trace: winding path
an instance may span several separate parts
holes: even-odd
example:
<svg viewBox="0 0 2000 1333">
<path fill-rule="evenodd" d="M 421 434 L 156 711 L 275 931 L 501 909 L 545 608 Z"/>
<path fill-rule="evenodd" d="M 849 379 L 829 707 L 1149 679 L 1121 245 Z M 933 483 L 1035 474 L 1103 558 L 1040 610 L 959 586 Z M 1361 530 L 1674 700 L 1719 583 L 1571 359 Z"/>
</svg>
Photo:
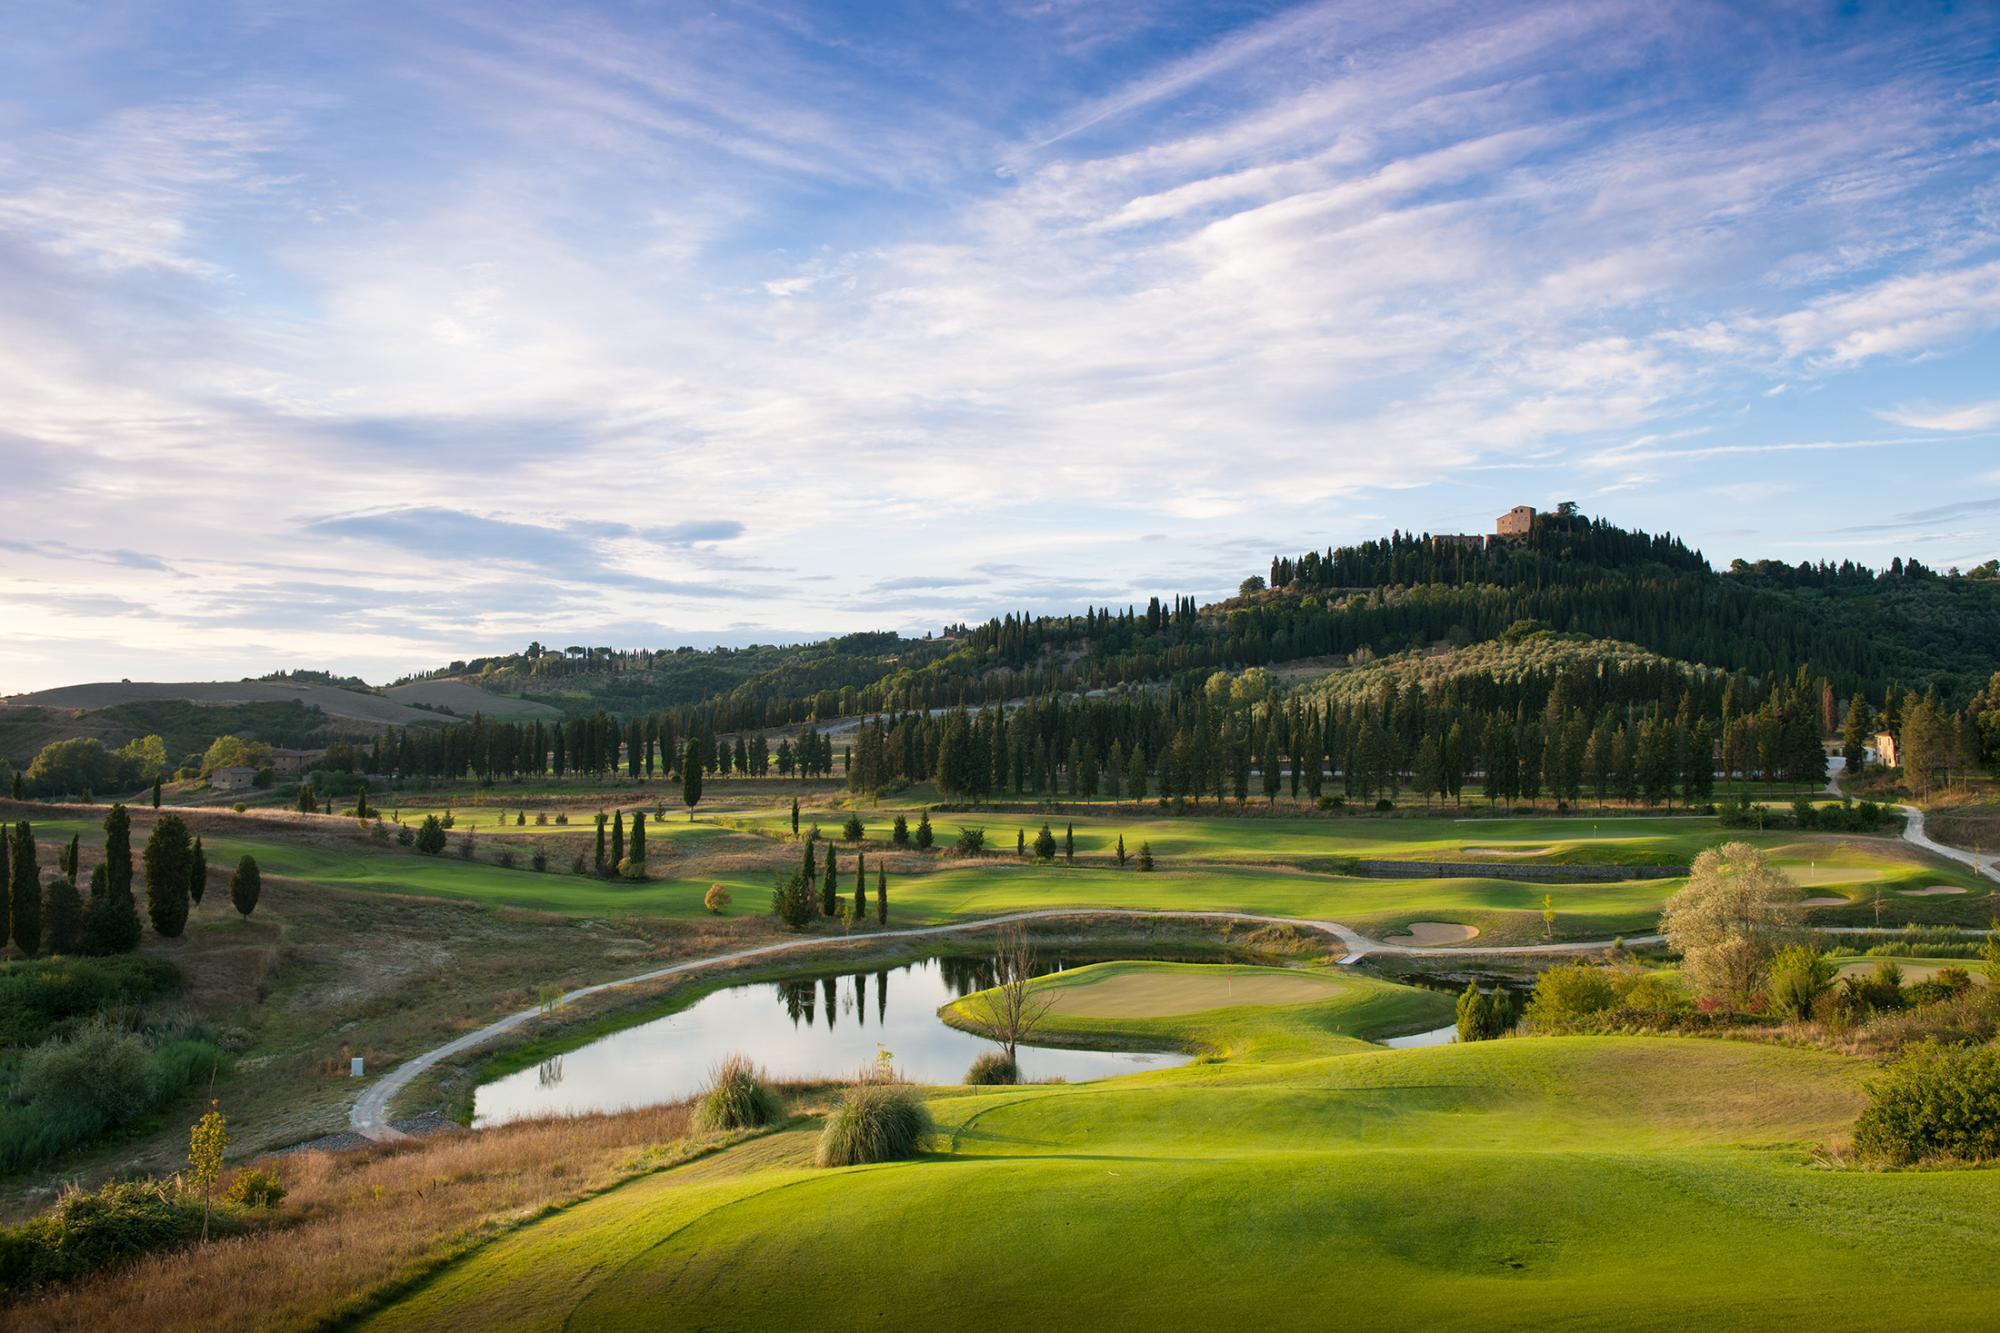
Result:
<svg viewBox="0 0 2000 1333">
<path fill-rule="evenodd" d="M 1309 928 L 1336 936 L 1347 949 L 1341 965 L 1351 965 L 1370 955 L 1483 956 L 1561 954 L 1597 951 L 1611 946 L 1609 940 L 1506 946 L 1427 946 L 1396 944 L 1368 937 L 1338 922 L 1227 911 L 1167 912 L 1126 909 L 1057 908 L 1029 911 L 936 926 L 873 932 L 846 940 L 802 938 L 715 954 L 576 989 L 560 997 L 565 1005 L 603 992 L 751 960 L 814 949 L 837 949 L 843 944 L 930 937 L 984 929 L 1015 922 L 1080 917 L 1229 920 Z M 514 1013 L 403 1062 L 362 1090 L 350 1113 L 350 1129 L 369 1138 L 386 1141 L 406 1137 L 388 1124 L 388 1108 L 397 1094 L 435 1065 L 521 1028 L 543 1012 L 540 1007 Z M 1902 838 L 1923 850 L 1970 867 L 1977 873 L 2000 882 L 1995 856 L 1983 856 L 1937 843 L 1925 833 L 1923 812 L 1905 804 L 1897 808 L 1907 816 Z M 1630 944 L 1660 943 L 1663 935 L 1625 937 Z M 1829 778 L 1829 789 L 1838 794 L 1837 777 Z"/>
</svg>

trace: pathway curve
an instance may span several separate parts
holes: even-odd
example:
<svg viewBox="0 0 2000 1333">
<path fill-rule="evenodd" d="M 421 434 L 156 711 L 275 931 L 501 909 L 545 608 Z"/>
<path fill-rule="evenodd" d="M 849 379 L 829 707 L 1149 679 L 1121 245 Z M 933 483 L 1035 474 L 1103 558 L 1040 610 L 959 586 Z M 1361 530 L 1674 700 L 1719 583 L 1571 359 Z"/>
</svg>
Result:
<svg viewBox="0 0 2000 1333">
<path fill-rule="evenodd" d="M 791 952 L 892 939 L 922 938 L 985 929 L 1014 922 L 1080 917 L 1223 920 L 1306 927 L 1336 936 L 1348 950 L 1340 963 L 1349 965 L 1371 954 L 1474 956 L 1521 955 L 1586 952 L 1610 947 L 1612 940 L 1508 946 L 1435 947 L 1397 944 L 1373 939 L 1337 922 L 1227 911 L 1163 912 L 1128 909 L 1059 908 L 1035 910 L 928 927 L 873 932 L 846 940 L 803 938 L 715 954 L 584 987 L 565 993 L 559 1002 L 565 1005 L 607 991 Z M 352 1131 L 383 1142 L 406 1137 L 388 1125 L 388 1110 L 395 1096 L 434 1066 L 518 1029 L 544 1013 L 540 1006 L 516 1012 L 403 1062 L 365 1088 L 350 1111 Z M 1627 943 L 1655 943 L 1661 936 L 1628 937 Z"/>
</svg>

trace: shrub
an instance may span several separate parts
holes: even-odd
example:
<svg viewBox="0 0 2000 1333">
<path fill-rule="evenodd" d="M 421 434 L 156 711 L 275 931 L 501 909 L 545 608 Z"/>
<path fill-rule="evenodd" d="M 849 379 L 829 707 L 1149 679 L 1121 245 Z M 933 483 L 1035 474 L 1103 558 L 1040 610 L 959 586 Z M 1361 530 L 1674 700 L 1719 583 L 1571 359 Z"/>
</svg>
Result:
<svg viewBox="0 0 2000 1333">
<path fill-rule="evenodd" d="M 412 845 L 415 836 L 412 830 L 406 825 L 399 824 L 395 835 L 395 839 L 398 845 L 408 847 Z"/>
<path fill-rule="evenodd" d="M 241 1207 L 264 1209 L 276 1207 L 285 1197 L 286 1191 L 279 1176 L 273 1171 L 255 1167 L 245 1167 L 237 1172 L 224 1194 L 225 1202 Z"/>
<path fill-rule="evenodd" d="M 869 1082 L 847 1089 L 834 1109 L 828 1115 L 815 1154 L 815 1163 L 822 1167 L 848 1166 L 904 1159 L 919 1155 L 926 1148 L 933 1131 L 933 1121 L 926 1107 L 909 1086 L 884 1082 Z"/>
<path fill-rule="evenodd" d="M 1514 1026 L 1515 1018 L 1512 1000 L 1502 988 L 1496 986 L 1490 994 L 1483 994 L 1476 982 L 1470 983 L 1456 1004 L 1456 1026 L 1458 1041 L 1466 1042 L 1496 1039 L 1506 1034 Z"/>
<path fill-rule="evenodd" d="M 119 1125 L 146 1113 L 154 1106 L 161 1088 L 161 1071 L 139 1037 L 96 1023 L 73 1038 L 49 1042 L 28 1053 L 22 1060 L 18 1085 L 22 1099 L 39 1108 L 70 1110 L 97 1123 L 98 1129 Z"/>
<path fill-rule="evenodd" d="M 546 872 L 548 865 L 548 857 L 545 849 L 538 846 L 533 851 L 530 860 L 530 865 L 535 872 Z"/>
<path fill-rule="evenodd" d="M 843 839 L 850 842 L 859 842 L 865 837 L 865 827 L 857 814 L 850 814 L 843 823 Z"/>
<path fill-rule="evenodd" d="M 704 908 L 711 913 L 719 915 L 726 911 L 732 900 L 732 896 L 724 886 L 718 883 L 710 886 L 704 895 L 703 902 Z"/>
<path fill-rule="evenodd" d="M 1149 842 L 1142 842 L 1137 855 L 1137 869 L 1141 872 L 1152 872 L 1154 868 L 1154 858 Z"/>
<path fill-rule="evenodd" d="M 782 1101 L 768 1086 L 760 1069 L 742 1055 L 732 1055 L 711 1071 L 710 1085 L 697 1099 L 694 1124 L 698 1131 L 715 1131 L 760 1127 L 771 1123 L 784 1113 Z"/>
<path fill-rule="evenodd" d="M 909 845 L 911 840 L 907 818 L 900 813 L 895 816 L 892 827 L 891 840 L 894 845 L 900 847 L 905 847 Z"/>
<path fill-rule="evenodd" d="M 1772 960 L 1769 993 L 1772 1004 L 1781 1014 L 1796 1020 L 1805 1020 L 1813 1015 L 1815 1002 L 1833 986 L 1838 969 L 1823 951 L 1808 945 L 1794 945 L 1779 950 Z"/>
<path fill-rule="evenodd" d="M 109 1183 L 95 1192 L 67 1189 L 49 1211 L 18 1226 L 0 1230 L 0 1292 L 16 1292 L 42 1284 L 75 1279 L 119 1260 L 182 1246 L 193 1240 L 201 1229 L 202 1211 L 198 1202 L 183 1198 L 165 1182 L 147 1180 Z"/>
<path fill-rule="evenodd" d="M 415 836 L 415 846 L 417 851 L 434 856 L 440 854 L 446 847 L 445 824 L 433 813 L 426 816 L 419 830 Z"/>
<path fill-rule="evenodd" d="M 957 853 L 961 856 L 971 856 L 980 854 L 984 847 L 984 828 L 964 827 L 959 832 L 955 847 Z"/>
<path fill-rule="evenodd" d="M 971 1064 L 963 1081 L 968 1085 L 978 1086 L 1001 1085 L 1012 1085 L 1020 1083 L 1020 1073 L 1017 1063 L 1002 1050 L 993 1050 L 981 1053 Z"/>
<path fill-rule="evenodd" d="M 1932 1159 L 1982 1161 L 2000 1157 L 2000 1048 L 1949 1046 L 1926 1040 L 1912 1047 L 1894 1064 L 1866 1085 L 1871 1099 L 1856 1125 L 1854 1145 L 1863 1157 L 1901 1165 Z"/>
<path fill-rule="evenodd" d="M 171 962 L 159 958 L 127 955 L 98 958 L 55 958 L 18 961 L 0 973 L 0 1048 L 30 1046 L 46 1040 L 65 1022 L 89 1017 L 109 1007 L 136 1004 L 174 992 L 180 984 L 180 972 Z"/>
<path fill-rule="evenodd" d="M 916 846 L 922 850 L 927 850 L 933 845 L 934 836 L 929 819 L 927 810 L 921 812 L 917 829 L 914 838 Z"/>
<path fill-rule="evenodd" d="M 1608 970 L 1581 963 L 1565 963 L 1550 967 L 1540 973 L 1526 1009 L 1526 1019 L 1530 1027 L 1541 1029 L 1555 1027 L 1572 1020 L 1612 1009 L 1619 1003 L 1617 991 Z"/>
<path fill-rule="evenodd" d="M 510 849 L 503 849 L 496 855 L 496 863 L 499 867 L 510 869 L 515 868 L 516 860 L 514 852 Z"/>
<path fill-rule="evenodd" d="M 1378 798 L 1375 803 L 1374 809 L 1379 813 L 1387 813 L 1393 811 L 1395 807 L 1394 801 L 1388 798 Z"/>
</svg>

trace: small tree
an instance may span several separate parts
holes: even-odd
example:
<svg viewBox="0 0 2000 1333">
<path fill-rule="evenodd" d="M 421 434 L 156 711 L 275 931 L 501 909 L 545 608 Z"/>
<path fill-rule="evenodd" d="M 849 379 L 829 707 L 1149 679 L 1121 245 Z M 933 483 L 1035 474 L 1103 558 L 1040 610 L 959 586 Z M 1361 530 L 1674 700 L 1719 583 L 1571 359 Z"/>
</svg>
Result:
<svg viewBox="0 0 2000 1333">
<path fill-rule="evenodd" d="M 1770 996 L 1774 1007 L 1788 1018 L 1804 1021 L 1812 1016 L 1815 1002 L 1833 986 L 1838 969 L 1827 955 L 1814 946 L 1801 944 L 1779 949 L 1772 958 L 1770 968 Z"/>
<path fill-rule="evenodd" d="M 1044 822 L 1035 838 L 1034 847 L 1035 855 L 1038 860 L 1047 861 L 1052 860 L 1055 853 L 1056 842 L 1048 823 Z"/>
<path fill-rule="evenodd" d="M 712 914 L 721 915 L 731 903 L 732 897 L 723 884 L 715 883 L 710 886 L 704 895 L 703 904 L 705 909 Z"/>
<path fill-rule="evenodd" d="M 1127 864 L 1128 854 L 1122 832 L 1118 835 L 1115 855 L 1117 864 L 1122 868 Z"/>
<path fill-rule="evenodd" d="M 683 759 L 682 798 L 687 809 L 690 823 L 694 821 L 696 808 L 702 797 L 703 748 L 697 738 L 691 736 L 687 741 Z M 796 835 L 797 814 L 795 798 L 793 817 L 794 831 Z"/>
<path fill-rule="evenodd" d="M 1796 888 L 1757 848 L 1739 841 L 1704 850 L 1695 860 L 1687 883 L 1669 902 L 1661 923 L 1669 945 L 1683 955 L 1683 972 L 1696 994 L 1722 997 L 1738 1005 L 1747 1005 L 1763 983 L 1771 958 L 1797 928 L 1805 914 Z"/>
<path fill-rule="evenodd" d="M 219 1111 L 217 1103 L 211 1100 L 210 1110 L 191 1128 L 189 1160 L 195 1182 L 201 1187 L 203 1202 L 203 1222 L 200 1240 L 204 1244 L 208 1241 L 209 1220 L 213 1187 L 220 1176 L 229 1139 L 226 1121 Z"/>
<path fill-rule="evenodd" d="M 158 820 L 148 840 L 143 855 L 148 884 L 148 912 L 156 933 L 167 938 L 176 938 L 183 933 L 189 909 L 188 893 L 192 855 L 191 843 L 186 825 L 177 815 L 167 814 Z"/>
<path fill-rule="evenodd" d="M 853 916 L 856 921 L 864 921 L 867 915 L 867 879 L 865 867 L 865 852 L 858 852 L 853 905 Z"/>
<path fill-rule="evenodd" d="M 194 905 L 199 906 L 205 893 L 207 878 L 207 864 L 201 835 L 196 835 L 192 849 L 189 876 L 189 898 Z"/>
<path fill-rule="evenodd" d="M 1482 993 L 1476 982 L 1470 983 L 1456 1004 L 1457 1038 L 1462 1042 L 1490 1040 L 1503 1036 L 1513 1027 L 1515 1018 L 1512 1000 L 1504 989 L 1496 986 L 1490 993 Z"/>
<path fill-rule="evenodd" d="M 1149 841 L 1142 841 L 1137 856 L 1137 869 L 1141 872 L 1152 872 L 1154 868 L 1154 860 Z"/>
<path fill-rule="evenodd" d="M 1016 1048 L 1040 1023 L 1055 999 L 1052 992 L 1033 989 L 1034 955 L 1025 930 L 1017 924 L 1002 928 L 996 940 L 991 962 L 995 985 L 973 997 L 973 1007 L 991 1036 L 1001 1043 L 1010 1062 L 1016 1059 Z"/>
<path fill-rule="evenodd" d="M 439 855 L 445 848 L 447 840 L 442 823 L 436 814 L 427 814 L 417 833 L 414 844 L 417 851 L 432 856 Z"/>
<path fill-rule="evenodd" d="M 916 846 L 922 850 L 929 850 L 934 845 L 934 837 L 927 810 L 920 812 L 919 822 L 915 836 Z"/>
<path fill-rule="evenodd" d="M 878 863 L 878 869 L 876 891 L 876 907 L 878 924 L 886 925 L 887 917 L 886 869 Z"/>
<path fill-rule="evenodd" d="M 837 848 L 830 843 L 827 852 L 825 867 L 821 887 L 821 903 L 822 913 L 826 916 L 831 917 L 837 915 Z"/>
<path fill-rule="evenodd" d="M 10 930 L 0 929 L 0 943 L 10 934 L 15 945 L 25 954 L 32 955 L 39 950 L 41 935 L 40 914 L 42 893 L 37 850 L 31 823 L 20 820 L 13 832 L 11 842 L 11 900 L 8 904 Z"/>
<path fill-rule="evenodd" d="M 843 824 L 843 837 L 846 841 L 858 843 L 862 841 L 865 835 L 865 827 L 857 814 L 850 813 Z"/>
<path fill-rule="evenodd" d="M 805 930 L 817 912 L 812 885 L 803 872 L 795 869 L 789 875 L 781 877 L 773 887 L 773 914 L 788 928 L 795 931 Z M 715 890 L 711 889 L 710 896 L 714 896 Z"/>
<path fill-rule="evenodd" d="M 162 782 L 160 778 L 156 777 L 152 785 L 151 798 L 152 807 L 156 810 L 160 808 L 162 800 Z"/>
<path fill-rule="evenodd" d="M 231 902 L 242 918 L 247 919 L 253 912 L 261 894 L 261 876 L 259 866 L 252 856 L 244 854 L 231 876 L 229 887 Z"/>
<path fill-rule="evenodd" d="M 790 824 L 792 837 L 796 840 L 799 833 L 799 820 L 800 810 L 798 798 L 794 796 L 791 801 L 790 816 Z"/>
<path fill-rule="evenodd" d="M 41 918 L 43 941 L 49 953 L 67 955 L 78 953 L 84 942 L 85 906 L 73 880 L 67 877 L 56 877 L 44 888 Z"/>
<path fill-rule="evenodd" d="M 631 879 L 645 879 L 647 857 L 645 827 L 645 811 L 636 809 L 632 818 L 629 845 L 622 869 Z"/>
<path fill-rule="evenodd" d="M 1546 893 L 1542 897 L 1541 913 L 1545 931 L 1545 937 L 1552 937 L 1553 929 L 1557 916 L 1553 901 L 1552 894 Z"/>
<path fill-rule="evenodd" d="M 1074 834 L 1073 823 L 1066 823 L 1066 829 L 1064 837 L 1064 854 L 1066 862 L 1073 864 L 1075 852 Z"/>
<path fill-rule="evenodd" d="M 1017 840 L 1016 853 L 1018 858 L 1025 859 L 1026 855 L 1025 833 L 1025 829 L 1017 829 Z"/>
<path fill-rule="evenodd" d="M 892 844 L 898 847 L 907 847 L 910 843 L 910 833 L 906 816 L 901 813 L 897 813 L 893 821 L 891 839 Z"/>
</svg>

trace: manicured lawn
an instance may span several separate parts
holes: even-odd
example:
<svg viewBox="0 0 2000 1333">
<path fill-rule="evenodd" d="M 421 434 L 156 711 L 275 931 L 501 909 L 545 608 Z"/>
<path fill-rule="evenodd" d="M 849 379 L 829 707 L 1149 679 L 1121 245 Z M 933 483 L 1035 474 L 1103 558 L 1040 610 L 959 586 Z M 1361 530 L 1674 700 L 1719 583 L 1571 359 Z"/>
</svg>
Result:
<svg viewBox="0 0 2000 1333">
<path fill-rule="evenodd" d="M 1524 1040 L 1391 1052 L 1353 1050 L 1301 1060 L 1236 1059 L 1091 1084 L 941 1095 L 931 1103 L 944 1132 L 935 1154 L 915 1162 L 833 1171 L 809 1168 L 810 1125 L 607 1193 L 494 1242 L 377 1315 L 376 1327 L 638 1328 L 671 1311 L 688 1326 L 747 1329 L 961 1323 L 971 1310 L 991 1326 L 1182 1327 L 1228 1320 L 1246 1327 L 1365 1326 L 1677 1325 L 1879 1327 L 1884 1309 L 1921 1309 L 1931 1321 L 1986 1323 L 2000 1238 L 1985 1221 L 2000 1202 L 2000 1172 L 1870 1173 L 1819 1169 L 1804 1147 L 1845 1133 L 1859 1108 L 1863 1064 L 1829 1054 L 1716 1041 L 1595 1038 Z"/>
</svg>

